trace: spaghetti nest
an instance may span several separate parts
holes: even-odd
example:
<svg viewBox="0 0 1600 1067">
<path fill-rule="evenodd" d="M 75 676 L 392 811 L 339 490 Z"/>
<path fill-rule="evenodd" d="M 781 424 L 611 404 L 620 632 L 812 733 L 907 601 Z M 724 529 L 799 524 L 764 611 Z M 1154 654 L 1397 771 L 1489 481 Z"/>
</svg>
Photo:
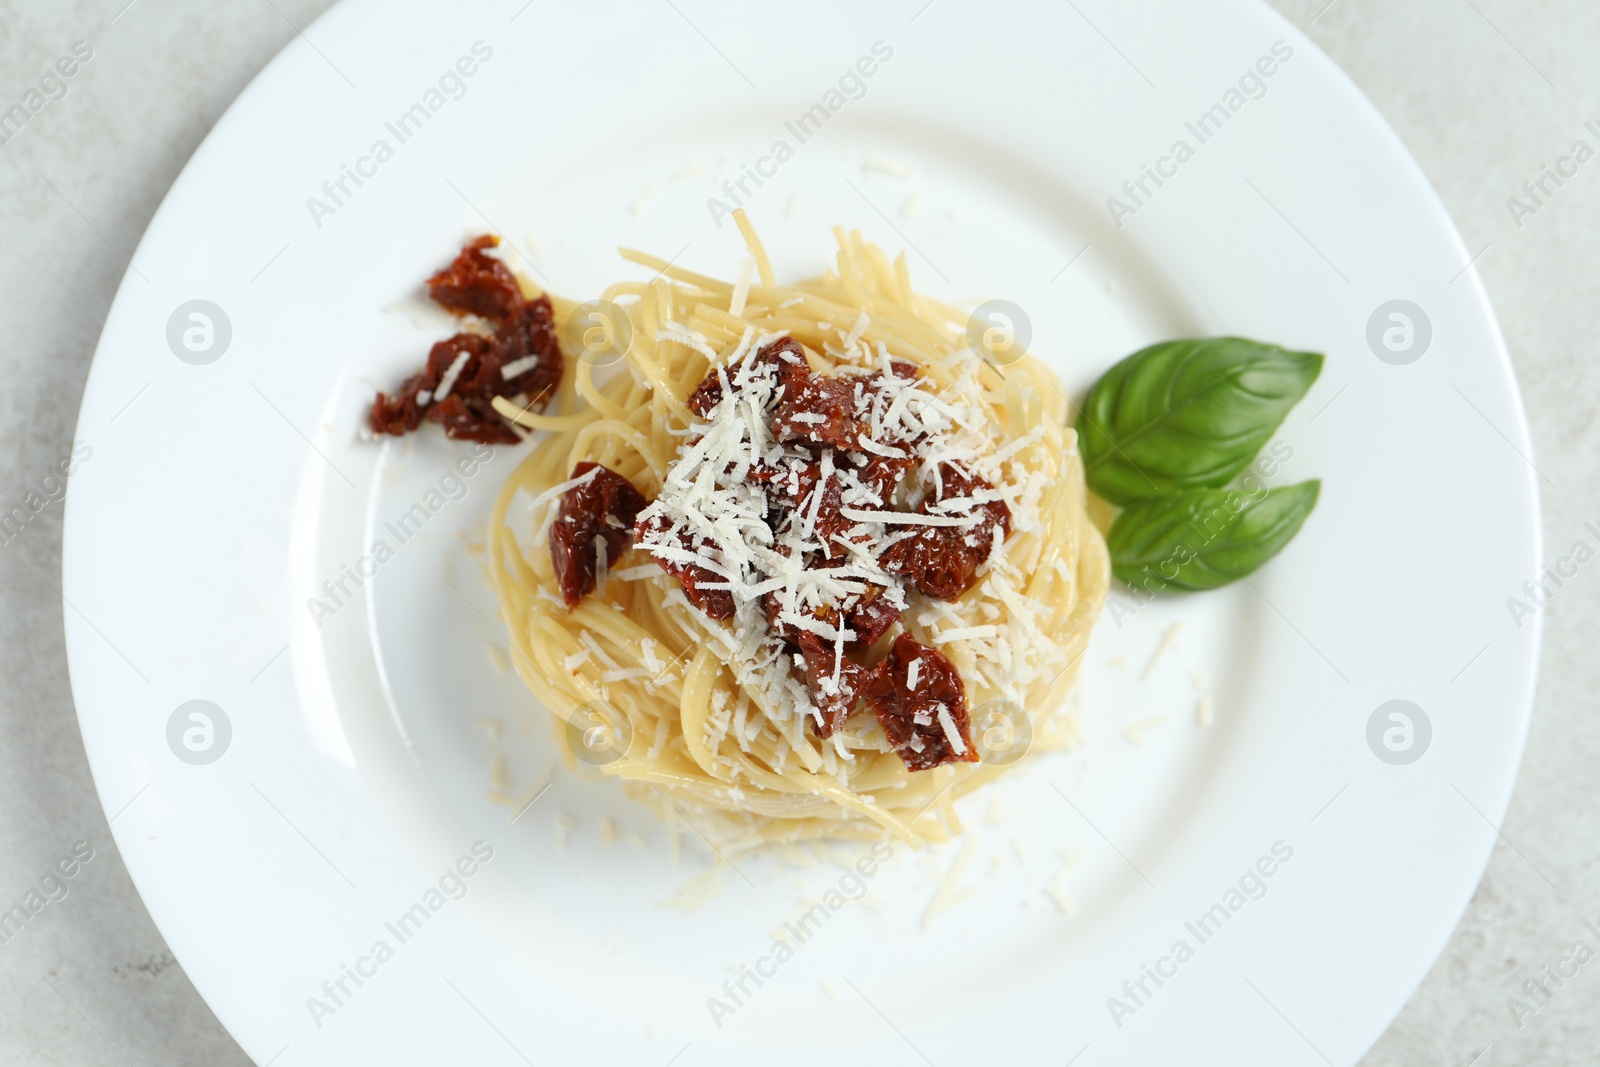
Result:
<svg viewBox="0 0 1600 1067">
<path fill-rule="evenodd" d="M 551 522 L 578 463 L 597 463 L 628 479 L 648 499 L 658 498 L 700 423 L 689 402 L 707 373 L 778 337 L 799 342 L 810 364 L 824 371 L 910 361 L 921 387 L 952 412 L 978 466 L 1009 509 L 1010 527 L 958 598 L 939 601 L 908 591 L 899 621 L 869 655 L 903 632 L 948 657 L 963 681 L 979 753 L 986 738 L 1038 750 L 1069 744 L 1076 732 L 1064 701 L 1106 594 L 1109 572 L 1105 542 L 1087 514 L 1084 472 L 1064 393 L 1054 374 L 1029 354 L 1004 362 L 981 358 L 966 339 L 964 313 L 912 291 L 904 253 L 893 261 L 857 233 L 838 229 L 834 270 L 796 285 L 782 287 L 743 212 L 737 218 L 751 251 L 736 282 L 719 281 L 627 249 L 621 255 L 656 272 L 651 281 L 613 284 L 602 297 L 624 311 L 632 342 L 614 366 L 597 370 L 594 359 L 575 359 L 545 414 L 496 398 L 496 411 L 535 433 L 533 447 L 499 492 L 489 527 L 488 560 L 519 675 L 567 729 L 557 729 L 569 767 L 581 756 L 674 824 L 686 822 L 721 850 L 821 838 L 868 839 L 892 835 L 913 844 L 945 841 L 961 831 L 953 803 L 1016 764 L 989 758 L 910 771 L 871 714 L 859 710 L 825 741 L 807 729 L 808 706 L 784 656 L 755 661 L 749 624 L 713 620 L 688 602 L 681 586 L 637 546 L 602 564 L 596 591 L 570 608 L 562 596 L 550 552 Z M 591 758 L 583 743 L 598 736 L 610 744 L 609 762 Z M 577 305 L 552 296 L 557 328 L 565 327 Z"/>
</svg>

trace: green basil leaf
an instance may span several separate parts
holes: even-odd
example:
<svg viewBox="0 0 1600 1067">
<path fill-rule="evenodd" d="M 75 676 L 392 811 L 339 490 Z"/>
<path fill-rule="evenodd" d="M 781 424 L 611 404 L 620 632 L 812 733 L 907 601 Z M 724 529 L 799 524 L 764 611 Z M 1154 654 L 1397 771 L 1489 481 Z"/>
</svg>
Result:
<svg viewBox="0 0 1600 1067">
<path fill-rule="evenodd" d="M 1122 511 L 1112 524 L 1107 538 L 1114 576 L 1127 584 L 1147 590 L 1201 591 L 1220 587 L 1249 574 L 1271 559 L 1293 538 L 1317 502 L 1321 481 L 1311 480 L 1292 486 L 1276 488 L 1253 494 L 1233 489 L 1199 488 L 1137 502 Z"/>
<path fill-rule="evenodd" d="M 1324 362 L 1321 354 L 1289 350 L 1241 338 L 1171 340 L 1145 348 L 1114 365 L 1089 392 L 1079 413 L 1078 432 L 1089 487 L 1106 500 L 1119 505 L 1192 487 L 1223 486 L 1248 465 L 1316 379 Z"/>
</svg>

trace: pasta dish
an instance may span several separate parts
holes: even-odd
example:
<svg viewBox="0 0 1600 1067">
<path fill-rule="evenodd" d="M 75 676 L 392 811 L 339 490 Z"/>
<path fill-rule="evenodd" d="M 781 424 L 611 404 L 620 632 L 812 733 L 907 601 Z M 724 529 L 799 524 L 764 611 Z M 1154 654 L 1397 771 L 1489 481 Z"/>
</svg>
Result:
<svg viewBox="0 0 1600 1067">
<path fill-rule="evenodd" d="M 737 213 L 750 252 L 734 281 L 721 281 L 627 249 L 622 257 L 655 272 L 650 280 L 619 282 L 583 306 L 543 292 L 510 269 L 493 236 L 477 239 L 429 283 L 433 298 L 464 317 L 464 332 L 436 345 L 425 370 L 373 405 L 371 429 L 400 434 L 433 420 L 454 438 L 528 444 L 527 454 L 499 492 L 488 531 L 488 564 L 520 677 L 566 728 L 557 731 L 570 757 L 593 765 L 668 818 L 681 817 L 724 849 L 819 838 L 945 840 L 961 831 L 953 803 L 1008 770 L 1024 752 L 1069 740 L 1072 728 L 1063 706 L 1110 580 L 1105 540 L 1088 515 L 1084 471 L 1066 397 L 1051 371 L 1029 353 L 996 354 L 968 336 L 965 313 L 913 291 L 907 262 L 840 228 L 832 268 L 810 280 L 780 285 L 747 217 Z"/>
</svg>

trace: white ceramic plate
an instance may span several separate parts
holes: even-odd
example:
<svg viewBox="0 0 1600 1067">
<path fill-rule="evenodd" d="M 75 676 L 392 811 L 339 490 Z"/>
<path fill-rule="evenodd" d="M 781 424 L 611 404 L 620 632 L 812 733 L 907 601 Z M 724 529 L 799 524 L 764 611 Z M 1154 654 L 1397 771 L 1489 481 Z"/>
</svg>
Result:
<svg viewBox="0 0 1600 1067">
<path fill-rule="evenodd" d="M 1533 684 L 1539 620 L 1509 621 L 1504 599 L 1539 571 L 1535 473 L 1514 378 L 1486 298 L 1444 210 L 1396 138 L 1332 63 L 1265 6 L 1247 2 L 806 4 L 781 12 L 721 2 L 438 5 L 350 0 L 306 30 L 245 92 L 194 156 L 150 227 L 110 315 L 84 397 L 78 435 L 94 450 L 72 483 L 63 560 L 72 681 L 93 772 L 124 859 L 171 948 L 224 1024 L 260 1063 L 865 1063 L 1238 1063 L 1354 1063 L 1391 1018 L 1442 947 L 1480 876 L 1517 769 Z M 965 803 L 966 843 L 893 860 L 779 965 L 773 931 L 842 882 L 836 863 L 747 856 L 698 911 L 663 906 L 713 867 L 691 839 L 676 858 L 663 828 L 613 786 L 562 772 L 524 815 L 487 797 L 498 757 L 507 795 L 532 796 L 552 764 L 550 731 L 513 675 L 496 669 L 493 597 L 467 552 L 515 450 L 454 478 L 466 450 L 430 432 L 378 446 L 356 436 L 375 387 L 394 385 L 450 327 L 421 311 L 420 282 L 474 232 L 501 231 L 553 289 L 580 298 L 631 272 L 612 252 L 625 242 L 718 274 L 737 270 L 736 230 L 714 225 L 706 201 L 747 165 L 769 172 L 747 202 L 785 278 L 822 269 L 836 222 L 911 253 L 918 284 L 953 301 L 1008 297 L 1031 315 L 1035 344 L 1077 390 L 1133 348 L 1167 336 L 1235 332 L 1328 353 L 1323 377 L 1281 430 L 1275 483 L 1322 477 L 1322 503 L 1292 546 L 1247 584 L 1144 606 L 1120 594 L 1097 632 L 1081 692 L 1086 742 Z M 1368 737 L 1374 711 L 1391 699 L 1414 702 L 1408 764 Z M 307 607 L 381 540 L 395 552 L 322 620 Z M 803 144 L 790 124 L 820 102 L 828 120 Z M 743 964 L 769 975 L 734 999 L 724 988 Z M 947 875 L 954 904 L 928 920 L 928 904 Z M 779 139 L 795 151 L 779 167 L 761 160 Z M 1408 300 L 1412 337 L 1383 305 Z M 1137 209 L 1113 224 L 1108 196 Z"/>
</svg>

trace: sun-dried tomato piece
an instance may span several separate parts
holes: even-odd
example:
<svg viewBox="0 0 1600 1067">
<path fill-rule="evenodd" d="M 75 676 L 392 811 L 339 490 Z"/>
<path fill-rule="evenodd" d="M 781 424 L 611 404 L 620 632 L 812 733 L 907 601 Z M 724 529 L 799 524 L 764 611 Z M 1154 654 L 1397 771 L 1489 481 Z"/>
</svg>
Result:
<svg viewBox="0 0 1600 1067">
<path fill-rule="evenodd" d="M 893 603 L 885 587 L 873 583 L 846 615 L 846 626 L 857 635 L 851 647 L 867 647 L 873 644 L 897 622 L 902 613 L 902 608 Z"/>
<path fill-rule="evenodd" d="M 884 374 L 818 374 L 807 369 L 794 369 L 783 378 L 784 390 L 771 423 L 776 439 L 786 443 L 802 441 L 858 452 L 868 451 L 862 441 L 873 440 L 868 416 L 885 384 Z M 892 376 L 910 381 L 918 376 L 916 367 L 908 361 L 896 360 L 891 363 Z M 909 451 L 899 444 L 879 442 L 879 448 L 894 448 L 909 458 Z"/>
<path fill-rule="evenodd" d="M 492 338 L 486 340 L 482 350 L 464 368 L 452 392 L 482 400 L 491 412 L 493 397 L 526 396 L 531 404 L 540 404 L 549 399 L 559 385 L 563 371 L 563 358 L 553 327 L 551 306 L 548 297 L 541 295 L 500 324 Z M 505 372 L 508 366 L 514 372 L 508 377 Z"/>
<path fill-rule="evenodd" d="M 736 602 L 730 589 L 702 589 L 702 584 L 726 581 L 714 572 L 699 565 L 669 558 L 659 553 L 651 552 L 657 563 L 671 576 L 679 580 L 686 598 L 691 604 L 712 619 L 725 620 L 733 618 L 736 613 Z M 687 534 L 680 532 L 675 538 L 670 536 L 671 525 L 664 516 L 656 515 L 636 522 L 635 541 L 648 550 L 656 545 L 669 544 L 690 552 L 695 551 L 695 545 Z"/>
<path fill-rule="evenodd" d="M 854 635 L 844 645 L 849 652 L 860 652 L 874 644 L 900 617 L 902 610 L 887 594 L 887 588 L 869 582 L 866 592 L 847 597 L 842 607 L 844 627 Z M 774 592 L 763 594 L 762 601 L 769 627 L 791 642 L 797 642 L 807 634 L 828 641 L 824 637 L 780 619 L 782 601 Z M 811 610 L 809 614 L 820 624 L 831 629 L 838 627 L 841 616 L 841 607 L 826 605 Z"/>
<path fill-rule="evenodd" d="M 462 424 L 462 419 L 474 421 L 459 404 L 454 407 L 462 414 L 452 421 L 446 421 L 451 412 L 436 415 L 433 408 L 436 394 L 447 371 L 463 353 L 468 359 L 460 376 L 470 375 L 491 346 L 490 340 L 477 334 L 461 333 L 434 344 L 422 371 L 406 379 L 398 395 L 393 398 L 380 392 L 369 414 L 368 423 L 373 432 L 400 435 L 416 429 L 426 417 L 447 426 Z M 465 439 L 480 440 L 476 435 Z"/>
<path fill-rule="evenodd" d="M 868 381 L 864 377 L 821 375 L 808 371 L 787 375 L 784 392 L 772 421 L 772 430 L 777 439 L 785 442 L 802 441 L 860 451 L 862 437 L 870 437 L 870 427 L 859 412 L 871 402 L 867 399 Z"/>
<path fill-rule="evenodd" d="M 372 432 L 399 436 L 416 429 L 424 420 L 440 424 L 450 438 L 492 444 L 516 444 L 522 439 L 493 408 L 494 397 L 527 396 L 530 407 L 543 405 L 554 395 L 563 375 L 563 358 L 553 327 L 553 311 L 547 295 L 524 301 L 515 279 L 504 264 L 480 251 L 497 243 L 491 235 L 470 243 L 450 266 L 429 280 L 430 294 L 451 311 L 477 314 L 496 323 L 493 336 L 462 332 L 432 346 L 424 371 L 407 379 L 395 397 L 380 392 L 367 418 Z M 463 353 L 468 357 L 453 377 L 447 373 Z M 446 396 L 437 395 L 447 376 L 451 378 Z"/>
<path fill-rule="evenodd" d="M 430 295 L 437 303 L 456 313 L 477 315 L 498 322 L 506 320 L 522 308 L 524 300 L 519 284 L 510 270 L 502 261 L 485 253 L 484 249 L 499 246 L 499 237 L 485 234 L 465 246 L 451 264 L 428 279 L 427 284 Z"/>
<path fill-rule="evenodd" d="M 420 426 L 426 414 L 426 406 L 418 403 L 418 394 L 424 389 L 428 389 L 428 375 L 424 372 L 409 377 L 403 382 L 398 393 L 392 397 L 380 391 L 374 401 L 368 417 L 368 424 L 373 433 L 400 436 L 412 431 Z"/>
<path fill-rule="evenodd" d="M 875 455 L 866 457 L 866 462 L 855 471 L 859 480 L 877 494 L 877 502 L 880 507 L 888 505 L 897 487 L 915 461 L 909 457 L 900 458 Z"/>
<path fill-rule="evenodd" d="M 467 357 L 452 386 L 452 392 L 459 390 L 462 385 L 470 383 L 494 345 L 490 338 L 479 334 L 462 332 L 436 343 L 430 349 L 423 373 L 431 384 L 430 388 L 437 392 L 444 376 L 463 354 Z"/>
<path fill-rule="evenodd" d="M 891 545 L 879 558 L 880 565 L 889 573 L 907 576 L 923 595 L 942 600 L 956 600 L 968 587 L 968 555 L 962 549 L 953 531 L 939 528 L 918 530 Z"/>
<path fill-rule="evenodd" d="M 891 745 L 910 771 L 918 771 L 953 762 L 977 762 L 979 758 L 970 740 L 970 724 L 963 684 L 953 664 L 943 654 L 916 641 L 908 633 L 898 637 L 863 694 Z M 910 675 L 915 664 L 914 684 Z"/>
<path fill-rule="evenodd" d="M 887 505 L 904 474 L 911 464 L 911 460 L 845 453 L 838 458 L 846 464 L 835 467 L 821 487 L 821 501 L 812 501 L 822 476 L 822 463 L 810 462 L 773 470 L 752 471 L 751 479 L 765 483 L 769 503 L 787 511 L 791 528 L 810 528 L 812 538 L 820 544 L 822 559 L 831 561 L 846 558 L 849 553 L 848 544 L 861 542 L 864 538 L 850 534 L 860 521 L 843 514 L 843 507 L 877 509 Z M 862 499 L 857 485 L 871 493 L 871 499 Z M 850 504 L 845 502 L 847 484 L 850 488 Z M 860 467 L 849 462 L 865 459 Z"/>
<path fill-rule="evenodd" d="M 435 344 L 430 351 L 423 377 L 432 392 L 432 398 L 423 408 L 423 418 L 441 426 L 449 438 L 491 444 L 517 444 L 520 438 L 493 409 L 490 399 L 494 394 L 476 386 L 475 382 L 485 376 L 485 369 L 493 362 L 494 340 L 476 334 L 462 333 Z M 443 398 L 438 395 L 450 370 L 465 357 L 451 383 L 450 390 Z"/>
<path fill-rule="evenodd" d="M 769 364 L 777 366 L 780 380 L 785 380 L 789 374 L 805 370 L 807 366 L 801 345 L 786 334 L 735 363 L 725 367 L 723 372 L 731 383 L 739 376 L 747 361 L 753 360 L 756 368 Z M 721 401 L 723 394 L 721 382 L 714 367 L 689 396 L 687 405 L 699 418 L 708 418 Z"/>
<path fill-rule="evenodd" d="M 628 479 L 607 468 L 584 460 L 573 467 L 572 478 L 578 478 L 595 470 L 594 475 L 587 483 L 573 487 L 564 493 L 550 532 L 551 556 L 562 597 L 570 610 L 597 587 L 600 543 L 604 543 L 608 566 L 618 560 L 631 543 L 634 524 L 638 514 L 647 504 L 646 499 Z"/>
<path fill-rule="evenodd" d="M 703 583 L 723 582 L 722 578 L 706 568 L 691 565 L 683 568 L 674 575 L 680 579 L 686 599 L 710 618 L 716 620 L 732 619 L 736 613 L 736 602 L 731 591 L 726 589 L 701 589 Z M 673 569 L 664 567 L 670 574 L 674 573 Z"/>
<path fill-rule="evenodd" d="M 433 402 L 426 410 L 426 419 L 442 427 L 447 437 L 456 440 L 472 441 L 492 445 L 514 445 L 520 443 L 521 437 L 488 404 L 479 399 L 452 394 L 443 401 Z"/>
<path fill-rule="evenodd" d="M 767 620 L 768 627 L 786 639 L 792 641 L 798 636 L 799 630 L 791 624 L 780 622 L 780 616 L 782 612 L 782 599 L 775 590 L 762 594 L 760 602 Z M 782 555 L 789 556 L 787 546 L 781 546 L 777 549 Z M 823 620 L 823 615 L 814 613 L 819 620 Z M 826 624 L 832 626 L 831 622 Z"/>
<path fill-rule="evenodd" d="M 879 558 L 880 565 L 889 573 L 908 576 L 922 594 L 938 599 L 955 600 L 975 583 L 977 570 L 993 551 L 995 529 L 999 529 L 1002 541 L 1009 533 L 1010 511 L 1002 500 L 985 501 L 973 509 L 980 517 L 978 522 L 968 527 L 924 527 L 891 545 Z M 949 463 L 939 466 L 940 485 L 915 510 L 922 514 L 962 515 L 968 512 L 939 509 L 935 505 L 993 489 L 985 480 L 968 476 Z"/>
<path fill-rule="evenodd" d="M 838 677 L 836 683 L 834 676 L 836 661 L 833 645 L 814 633 L 801 633 L 795 642 L 805 663 L 803 674 L 814 704 L 821 715 L 821 721 L 814 715 L 810 719 L 814 734 L 822 740 L 831 737 L 848 719 L 862 692 L 876 675 L 878 668 L 864 666 L 842 656 L 838 661 Z"/>
<path fill-rule="evenodd" d="M 905 539 L 894 543 L 879 559 L 880 564 L 888 573 L 906 575 L 922 595 L 941 600 L 956 600 L 967 590 L 971 576 L 970 555 L 962 548 L 957 532 L 947 529 L 926 529 L 917 531 Z"/>
<path fill-rule="evenodd" d="M 958 509 L 949 506 L 952 502 L 994 492 L 994 487 L 983 479 L 967 473 L 953 463 L 941 463 L 937 471 L 938 476 L 935 491 L 922 506 L 931 513 L 963 513 Z M 981 502 L 977 507 L 986 515 L 984 524 L 989 530 L 996 524 L 1009 533 L 1010 512 L 1003 500 L 994 499 Z M 931 507 L 933 503 L 947 505 L 941 508 Z"/>
<path fill-rule="evenodd" d="M 770 504 L 791 511 L 800 508 L 809 498 L 820 475 L 820 463 L 815 460 L 803 461 L 797 458 L 783 460 L 775 467 L 759 464 L 753 465 L 747 477 L 750 481 L 763 484 Z"/>
<path fill-rule="evenodd" d="M 821 555 L 824 560 L 843 559 L 850 551 L 844 543 L 850 530 L 857 525 L 857 521 L 844 516 L 842 499 L 843 485 L 838 470 L 831 472 L 826 482 L 821 482 L 821 464 L 807 465 L 801 481 L 809 481 L 801 500 L 795 505 L 790 522 L 803 528 L 811 522 L 811 535 L 821 546 Z M 820 492 L 821 497 L 815 504 L 814 512 L 812 496 Z"/>
</svg>

